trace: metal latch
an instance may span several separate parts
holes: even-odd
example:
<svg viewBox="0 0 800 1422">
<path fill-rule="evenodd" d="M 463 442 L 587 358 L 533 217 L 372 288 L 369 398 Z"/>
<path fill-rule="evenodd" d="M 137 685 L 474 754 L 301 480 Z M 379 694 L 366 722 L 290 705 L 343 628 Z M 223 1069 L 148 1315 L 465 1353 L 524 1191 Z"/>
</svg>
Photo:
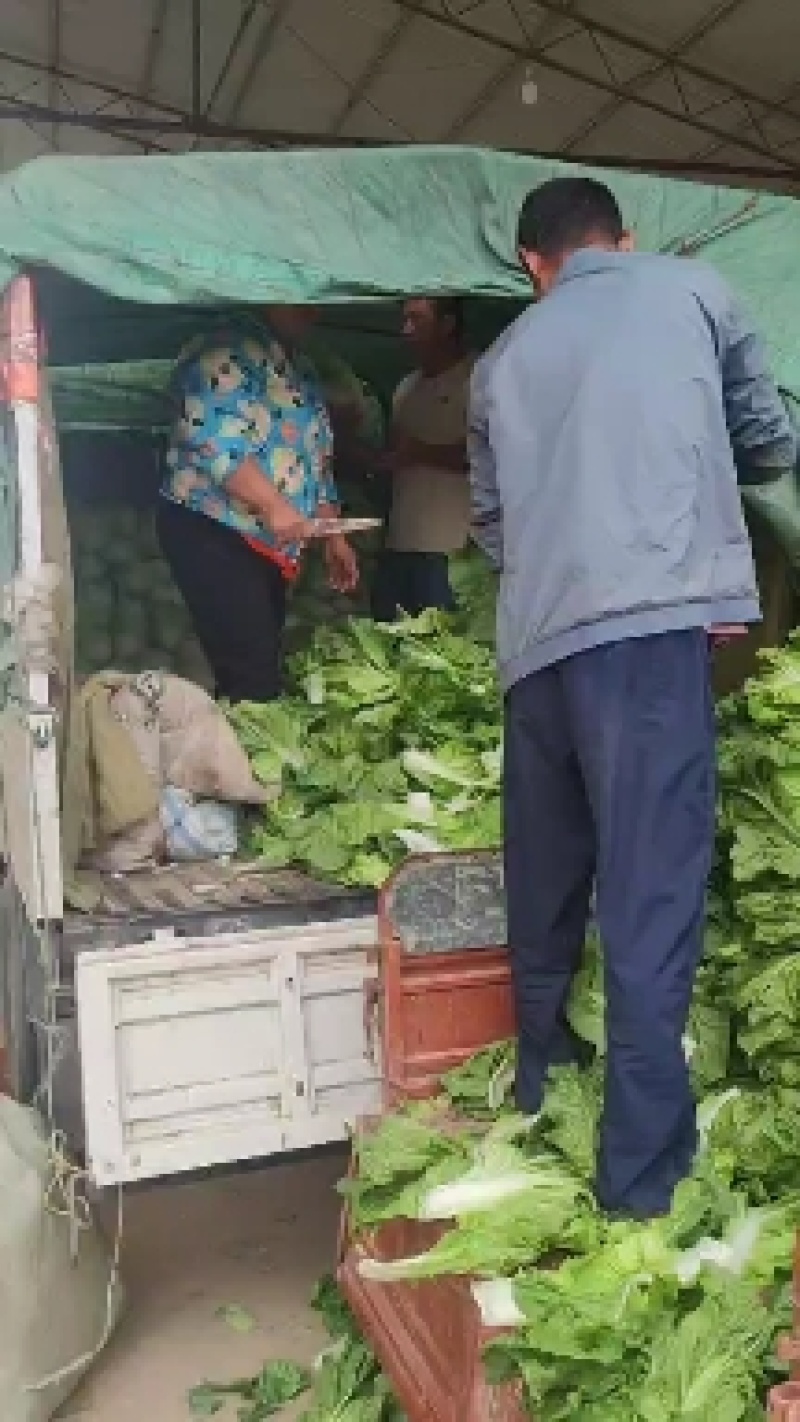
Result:
<svg viewBox="0 0 800 1422">
<path fill-rule="evenodd" d="M 32 713 L 29 717 L 29 730 L 36 750 L 46 750 L 52 742 L 54 735 L 54 719 L 53 714 L 49 712 Z"/>
<path fill-rule="evenodd" d="M 364 989 L 364 1005 L 363 1022 L 368 1056 L 377 1066 L 378 1062 L 378 1051 L 377 1040 L 381 1033 L 381 1023 L 383 999 L 383 989 L 380 980 L 376 978 L 366 983 Z"/>
</svg>

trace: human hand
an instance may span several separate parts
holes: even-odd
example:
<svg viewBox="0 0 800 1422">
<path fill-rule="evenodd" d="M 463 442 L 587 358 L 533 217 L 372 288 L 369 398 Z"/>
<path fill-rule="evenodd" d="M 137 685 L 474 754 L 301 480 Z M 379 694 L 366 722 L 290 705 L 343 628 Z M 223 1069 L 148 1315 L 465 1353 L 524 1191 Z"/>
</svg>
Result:
<svg viewBox="0 0 800 1422">
<path fill-rule="evenodd" d="M 287 500 L 280 496 L 269 510 L 267 520 L 270 531 L 277 545 L 281 547 L 294 544 L 302 546 L 309 540 L 313 532 L 313 523 L 302 514 Z"/>
<path fill-rule="evenodd" d="M 356 554 L 344 536 L 337 535 L 325 540 L 324 553 L 330 586 L 336 591 L 342 593 L 352 593 L 357 586 L 359 579 L 359 570 Z"/>
<path fill-rule="evenodd" d="M 740 625 L 723 625 L 712 627 L 709 631 L 709 636 L 713 648 L 717 648 L 729 644 L 732 640 L 747 635 L 747 627 Z"/>
</svg>

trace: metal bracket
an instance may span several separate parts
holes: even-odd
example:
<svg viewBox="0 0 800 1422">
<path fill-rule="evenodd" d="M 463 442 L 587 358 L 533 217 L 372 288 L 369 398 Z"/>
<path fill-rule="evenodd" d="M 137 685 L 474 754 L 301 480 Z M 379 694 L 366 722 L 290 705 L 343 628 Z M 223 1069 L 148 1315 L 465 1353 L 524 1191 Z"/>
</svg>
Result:
<svg viewBox="0 0 800 1422">
<path fill-rule="evenodd" d="M 52 712 L 35 712 L 29 715 L 29 727 L 32 740 L 36 749 L 40 751 L 46 750 L 52 743 L 54 736 L 54 718 Z"/>
</svg>

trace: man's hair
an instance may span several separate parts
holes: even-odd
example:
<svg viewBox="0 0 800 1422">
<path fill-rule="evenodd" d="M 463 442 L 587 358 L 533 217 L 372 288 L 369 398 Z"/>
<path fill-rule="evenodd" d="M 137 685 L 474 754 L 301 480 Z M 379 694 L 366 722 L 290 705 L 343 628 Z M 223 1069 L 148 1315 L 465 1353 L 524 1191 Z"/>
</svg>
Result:
<svg viewBox="0 0 800 1422">
<path fill-rule="evenodd" d="M 589 239 L 601 239 L 617 245 L 624 233 L 624 224 L 619 206 L 611 190 L 600 182 L 590 178 L 567 177 L 549 180 L 528 194 L 518 220 L 517 242 L 520 250 L 534 252 L 547 259 L 558 258 L 585 245 Z"/>
</svg>

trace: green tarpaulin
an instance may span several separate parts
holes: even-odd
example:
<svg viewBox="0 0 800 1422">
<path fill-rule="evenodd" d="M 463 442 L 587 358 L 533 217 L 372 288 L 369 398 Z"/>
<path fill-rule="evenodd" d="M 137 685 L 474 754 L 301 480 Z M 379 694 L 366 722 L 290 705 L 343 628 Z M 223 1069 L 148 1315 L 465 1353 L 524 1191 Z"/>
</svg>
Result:
<svg viewBox="0 0 800 1422">
<path fill-rule="evenodd" d="M 23 267 L 43 264 L 117 297 L 140 303 L 197 304 L 273 300 L 343 303 L 413 292 L 462 291 L 476 294 L 525 295 L 525 286 L 515 264 L 514 230 L 521 199 L 530 187 L 565 168 L 549 161 L 473 149 L 416 147 L 379 150 L 191 155 L 176 157 L 40 159 L 6 176 L 0 184 L 0 285 Z M 793 200 L 642 176 L 601 174 L 615 189 L 643 248 L 668 251 L 691 250 L 707 256 L 725 273 L 754 310 L 769 342 L 777 375 L 787 388 L 800 392 L 800 294 L 796 271 L 800 240 L 800 206 Z"/>
<path fill-rule="evenodd" d="M 194 154 L 177 157 L 40 159 L 0 181 L 0 287 L 25 268 L 45 268 L 94 287 L 95 293 L 61 288 L 61 331 L 57 313 L 49 325 L 63 349 L 58 362 L 167 357 L 173 351 L 147 340 L 161 326 L 208 305 L 276 300 L 342 305 L 415 293 L 457 292 L 496 297 L 523 297 L 528 293 L 515 260 L 515 225 L 522 198 L 532 186 L 559 172 L 587 171 L 536 159 L 473 149 L 417 147 L 313 153 Z M 635 175 L 611 175 L 597 174 L 612 185 L 643 249 L 702 255 L 719 267 L 750 306 L 769 344 L 775 374 L 785 391 L 800 397 L 800 287 L 796 271 L 800 249 L 800 206 L 791 199 Z M 161 423 L 158 365 L 105 372 L 104 395 L 118 419 L 120 403 L 145 426 Z M 74 349 L 94 343 L 81 333 L 80 313 L 88 297 L 95 328 L 111 329 L 147 305 L 158 318 L 131 349 L 101 356 Z M 800 510 L 795 481 L 748 500 L 777 533 L 796 565 L 800 562 Z M 79 394 L 74 370 L 57 392 L 62 408 Z M 115 299 L 106 314 L 98 307 L 98 292 Z"/>
</svg>

